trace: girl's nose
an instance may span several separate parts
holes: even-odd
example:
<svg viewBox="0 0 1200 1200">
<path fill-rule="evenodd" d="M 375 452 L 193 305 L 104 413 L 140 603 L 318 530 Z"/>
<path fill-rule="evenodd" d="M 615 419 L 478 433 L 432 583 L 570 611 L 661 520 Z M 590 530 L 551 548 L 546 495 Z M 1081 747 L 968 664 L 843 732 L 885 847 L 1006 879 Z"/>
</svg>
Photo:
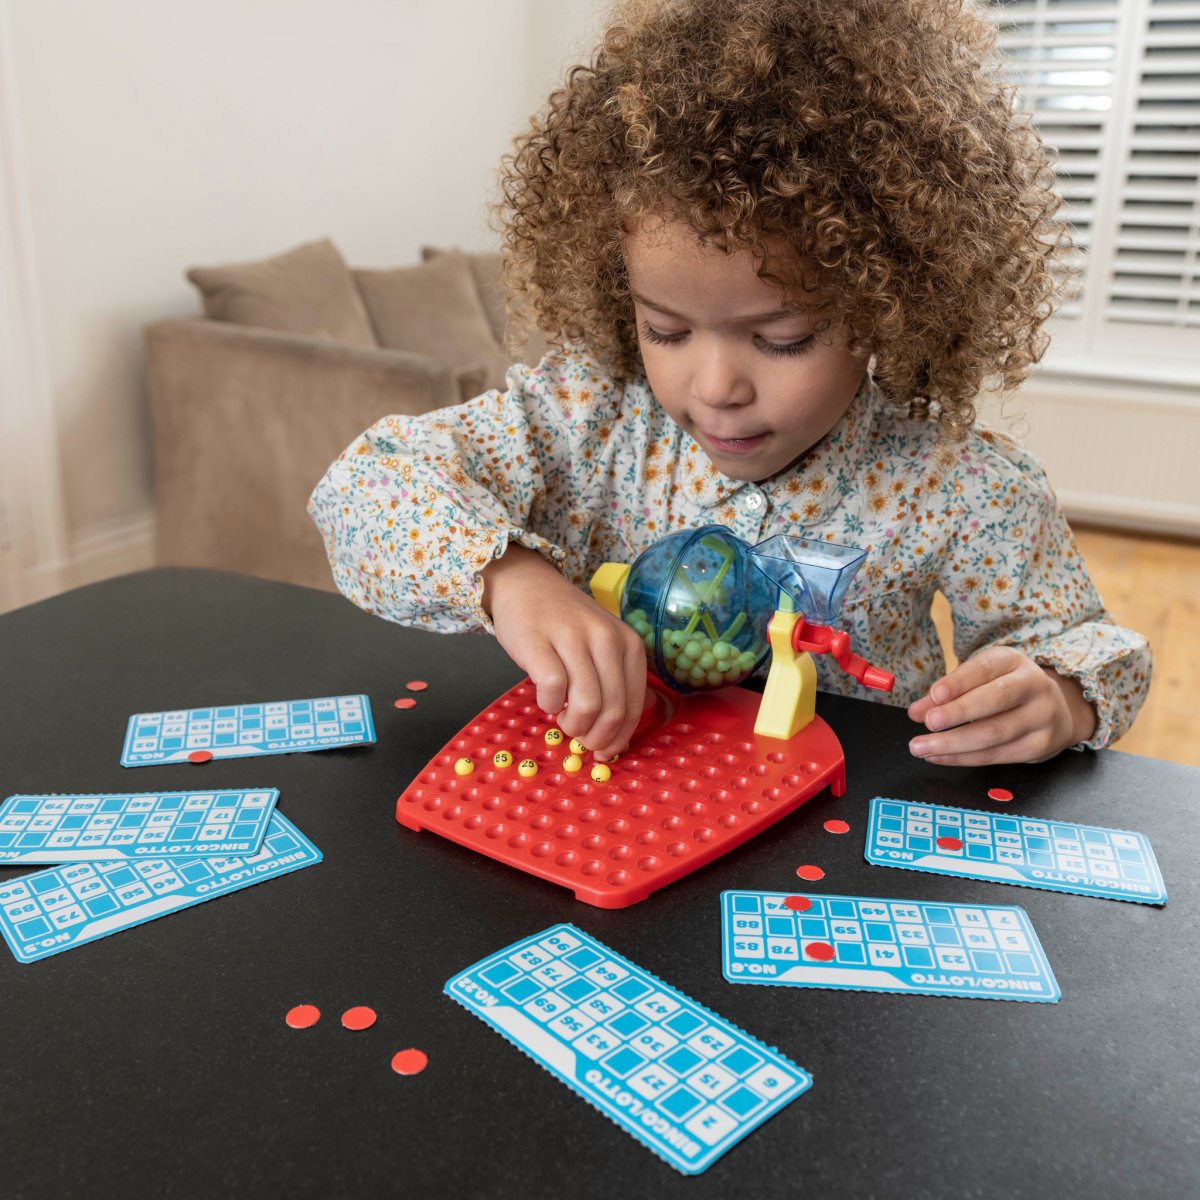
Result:
<svg viewBox="0 0 1200 1200">
<path fill-rule="evenodd" d="M 713 408 L 737 407 L 753 400 L 753 385 L 738 365 L 737 356 L 719 345 L 711 345 L 701 354 L 697 362 L 692 381 L 692 388 L 695 398 L 705 406 Z"/>
</svg>

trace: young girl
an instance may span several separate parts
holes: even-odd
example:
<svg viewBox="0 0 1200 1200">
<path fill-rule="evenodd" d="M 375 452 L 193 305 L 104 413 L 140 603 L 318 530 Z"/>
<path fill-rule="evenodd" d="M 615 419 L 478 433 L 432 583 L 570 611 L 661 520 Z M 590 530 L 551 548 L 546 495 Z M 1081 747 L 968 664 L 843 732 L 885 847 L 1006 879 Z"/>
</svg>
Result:
<svg viewBox="0 0 1200 1200">
<path fill-rule="evenodd" d="M 956 765 L 1043 760 L 1070 746 L 1102 747 L 1128 729 L 1150 684 L 1146 640 L 1116 625 L 1102 607 L 1040 465 L 1008 438 L 975 425 L 973 401 L 985 383 L 1015 387 L 1042 353 L 1053 291 L 1052 260 L 1064 240 L 1044 149 L 990 73 L 991 27 L 957 0 L 647 0 L 623 5 L 588 66 L 576 66 L 503 163 L 501 206 L 507 282 L 554 346 L 538 366 L 513 366 L 505 390 L 419 417 L 385 417 L 346 449 L 310 500 L 340 589 L 361 607 L 392 620 L 448 632 L 489 628 L 536 685 L 539 706 L 603 758 L 623 750 L 642 712 L 646 663 L 641 639 L 581 590 L 602 561 L 630 561 L 667 532 L 718 522 L 752 544 L 781 531 L 858 546 L 869 553 L 839 618 L 863 656 L 897 675 L 892 695 L 924 729 L 909 744 L 916 757 Z M 948 675 L 929 607 L 936 590 L 950 599 L 960 666 Z M 879 699 L 819 656 L 821 688 Z"/>
</svg>

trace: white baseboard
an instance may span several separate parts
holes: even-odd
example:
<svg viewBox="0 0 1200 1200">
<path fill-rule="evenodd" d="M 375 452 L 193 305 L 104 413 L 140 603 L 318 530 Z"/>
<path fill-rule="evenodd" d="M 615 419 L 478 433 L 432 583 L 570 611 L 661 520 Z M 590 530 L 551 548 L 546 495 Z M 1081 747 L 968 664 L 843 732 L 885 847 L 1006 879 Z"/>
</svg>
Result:
<svg viewBox="0 0 1200 1200">
<path fill-rule="evenodd" d="M 59 562 L 37 564 L 18 573 L 11 589 L 16 607 L 33 603 L 59 593 L 119 575 L 151 568 L 154 564 L 154 517 L 148 513 L 138 517 L 91 526 L 70 537 L 67 555 Z"/>
<path fill-rule="evenodd" d="M 1132 498 L 1092 493 L 1080 490 L 1058 488 L 1057 493 L 1064 512 L 1072 525 L 1092 525 L 1155 535 L 1189 539 L 1200 537 L 1200 506 L 1159 502 L 1148 502 Z"/>
<path fill-rule="evenodd" d="M 64 589 L 78 587 L 118 575 L 151 568 L 154 564 L 154 518 L 151 512 L 139 517 L 92 527 L 72 538 L 69 559 L 64 568 Z"/>
</svg>

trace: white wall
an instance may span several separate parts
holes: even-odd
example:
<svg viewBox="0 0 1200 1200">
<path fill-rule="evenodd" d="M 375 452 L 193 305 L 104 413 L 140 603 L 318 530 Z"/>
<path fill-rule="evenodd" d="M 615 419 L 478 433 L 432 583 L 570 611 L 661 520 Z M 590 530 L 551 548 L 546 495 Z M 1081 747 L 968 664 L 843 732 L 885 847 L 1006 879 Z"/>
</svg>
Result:
<svg viewBox="0 0 1200 1200">
<path fill-rule="evenodd" d="M 552 85 L 572 47 L 586 47 L 603 4 L 591 0 L 0 0 L 0 143 L 5 171 L 0 192 L 0 346 L 13 352 L 0 370 L 0 469 L 13 544 L 7 557 L 0 527 L 0 608 L 7 591 L 19 601 L 116 570 L 149 565 L 152 466 L 141 360 L 140 327 L 156 318 L 197 313 L 199 299 L 181 275 L 187 266 L 263 257 L 316 237 L 331 236 L 352 265 L 387 266 L 414 261 L 421 242 L 485 249 L 493 243 L 484 215 L 499 158 Z"/>
<path fill-rule="evenodd" d="M 152 469 L 139 330 L 149 320 L 198 312 L 198 299 L 182 273 L 190 265 L 263 257 L 319 236 L 331 236 L 354 265 L 385 266 L 413 261 L 422 242 L 485 249 L 493 243 L 484 218 L 499 158 L 569 65 L 589 57 L 610 0 L 0 0 L 0 610 L 109 574 L 151 565 Z M 1036 386 L 1021 395 L 1030 416 L 1027 442 L 1046 459 L 1070 512 L 1194 532 L 1200 525 L 1200 476 L 1158 471 L 1149 457 L 1136 479 L 1115 437 L 1083 456 L 1072 433 L 1078 399 L 1061 389 L 1035 396 Z M 1154 442 L 1194 446 L 1200 409 L 1155 401 Z M 1135 428 L 1146 429 L 1144 396 L 1105 396 Z"/>
</svg>

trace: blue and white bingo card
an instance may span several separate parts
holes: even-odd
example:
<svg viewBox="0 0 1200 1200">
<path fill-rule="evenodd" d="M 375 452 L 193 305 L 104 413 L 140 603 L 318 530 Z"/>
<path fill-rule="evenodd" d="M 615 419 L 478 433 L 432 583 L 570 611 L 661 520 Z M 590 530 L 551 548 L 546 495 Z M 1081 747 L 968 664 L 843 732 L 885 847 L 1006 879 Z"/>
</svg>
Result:
<svg viewBox="0 0 1200 1200">
<path fill-rule="evenodd" d="M 730 982 L 1049 1002 L 1057 1001 L 1062 994 L 1026 913 L 1018 907 L 921 902 L 840 896 L 726 890 L 722 895 L 723 974 Z"/>
<path fill-rule="evenodd" d="M 811 1086 L 811 1076 L 800 1067 L 570 924 L 559 924 L 507 947 L 455 976 L 445 987 L 446 993 L 505 1036 L 545 1068 L 683 1174 L 699 1174 L 748 1133 Z"/>
<path fill-rule="evenodd" d="M 1143 834 L 1061 821 L 935 805 L 925 805 L 876 796 L 871 802 L 865 856 L 871 863 L 1078 894 L 1164 905 L 1168 896 L 1152 847 Z"/>
<path fill-rule="evenodd" d="M 129 767 L 188 760 L 190 755 L 201 752 L 215 759 L 289 753 L 374 743 L 375 733 L 368 696 L 354 695 L 135 714 L 129 720 L 120 764 Z"/>
<path fill-rule="evenodd" d="M 33 873 L 0 884 L 0 931 L 19 962 L 30 963 L 175 911 L 319 862 L 322 853 L 278 811 L 274 812 L 261 851 L 249 857 L 162 859 L 71 864 Z"/>
<path fill-rule="evenodd" d="M 11 795 L 0 806 L 0 864 L 53 864 L 169 856 L 176 857 L 247 855 L 258 852 L 280 793 L 275 788 L 210 791 L 28 795 Z"/>
</svg>

